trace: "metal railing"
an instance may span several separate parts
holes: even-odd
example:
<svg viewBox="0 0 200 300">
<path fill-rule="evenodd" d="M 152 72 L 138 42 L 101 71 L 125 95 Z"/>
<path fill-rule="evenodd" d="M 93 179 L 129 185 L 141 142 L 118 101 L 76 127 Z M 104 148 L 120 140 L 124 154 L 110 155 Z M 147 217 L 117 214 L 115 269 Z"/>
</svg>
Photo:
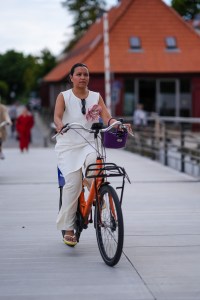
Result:
<svg viewBox="0 0 200 300">
<path fill-rule="evenodd" d="M 200 178 L 200 118 L 183 118 L 161 117 L 155 116 L 157 117 L 148 118 L 148 126 L 145 127 L 135 128 L 135 139 L 128 139 L 127 146 L 127 150 L 131 151 L 158 161 L 165 165 L 198 178 Z M 124 119 L 127 121 L 133 121 L 129 119 Z"/>
</svg>

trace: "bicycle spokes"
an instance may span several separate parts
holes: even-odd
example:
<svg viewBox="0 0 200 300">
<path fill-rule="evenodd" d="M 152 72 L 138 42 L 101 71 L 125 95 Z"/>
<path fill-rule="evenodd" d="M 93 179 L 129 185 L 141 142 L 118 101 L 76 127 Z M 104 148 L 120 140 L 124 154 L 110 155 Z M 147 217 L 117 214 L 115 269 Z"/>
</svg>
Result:
<svg viewBox="0 0 200 300">
<path fill-rule="evenodd" d="M 111 195 L 109 193 L 109 198 L 110 212 L 113 219 L 116 220 L 116 214 L 114 205 L 113 200 Z"/>
<path fill-rule="evenodd" d="M 123 220 L 122 216 L 121 207 L 117 194 L 111 186 L 107 185 L 102 187 L 100 191 L 100 200 L 99 198 L 100 203 L 96 207 L 96 231 L 98 244 L 102 257 L 106 263 L 111 266 L 115 265 L 119 260 L 122 252 L 123 244 Z"/>
</svg>

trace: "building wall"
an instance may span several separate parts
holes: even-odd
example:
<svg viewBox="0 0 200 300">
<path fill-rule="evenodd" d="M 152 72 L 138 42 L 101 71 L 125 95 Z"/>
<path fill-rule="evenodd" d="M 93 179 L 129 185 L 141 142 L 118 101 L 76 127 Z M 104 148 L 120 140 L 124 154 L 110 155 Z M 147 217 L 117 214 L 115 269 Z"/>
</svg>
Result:
<svg viewBox="0 0 200 300">
<path fill-rule="evenodd" d="M 137 77 L 133 74 L 112 74 L 111 79 L 112 95 L 112 115 L 121 116 L 126 115 L 131 117 L 138 101 L 144 103 L 144 108 L 148 113 L 156 112 L 160 115 L 164 115 L 185 117 L 200 117 L 200 77 L 198 77 L 191 79 L 186 76 L 184 77 L 166 77 L 162 76 L 156 77 L 150 76 Z M 54 108 L 56 98 L 59 93 L 67 88 L 65 83 L 59 83 L 53 84 L 44 85 L 42 89 L 42 105 L 50 108 Z M 89 90 L 98 91 L 105 101 L 105 89 L 104 74 L 90 74 Z M 166 102 L 166 109 L 164 108 L 163 103 Z"/>
<path fill-rule="evenodd" d="M 40 87 L 40 95 L 42 107 L 46 107 L 45 108 L 49 107 L 49 102 L 50 94 L 49 83 L 43 82 Z"/>
<path fill-rule="evenodd" d="M 131 74 L 126 74 L 119 80 L 122 80 L 121 96 L 120 109 L 118 112 L 119 115 L 124 115 L 131 116 L 138 102 L 142 103 L 146 111 L 150 114 L 155 112 L 159 115 L 164 116 L 192 117 L 192 91 L 191 78 L 187 77 L 178 77 L 178 75 L 175 77 L 154 76 L 149 77 L 144 75 L 140 77 L 136 77 Z M 115 80 L 119 79 L 115 75 Z"/>
<path fill-rule="evenodd" d="M 105 99 L 104 81 L 104 75 L 102 74 L 97 75 L 95 74 L 90 74 L 89 89 L 93 91 L 99 92 L 103 99 Z"/>
<path fill-rule="evenodd" d="M 193 99 L 192 104 L 192 117 L 196 118 L 200 118 L 200 78 L 193 78 L 192 83 L 192 101 Z"/>
</svg>

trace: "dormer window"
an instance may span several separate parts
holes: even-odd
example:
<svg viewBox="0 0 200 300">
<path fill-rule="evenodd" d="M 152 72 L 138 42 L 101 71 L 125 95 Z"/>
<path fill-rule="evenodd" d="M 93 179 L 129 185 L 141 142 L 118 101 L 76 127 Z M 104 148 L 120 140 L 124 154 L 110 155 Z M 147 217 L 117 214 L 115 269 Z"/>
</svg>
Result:
<svg viewBox="0 0 200 300">
<path fill-rule="evenodd" d="M 141 49 L 141 42 L 140 38 L 136 36 L 132 36 L 131 38 L 130 36 L 130 49 L 134 50 L 138 50 Z"/>
<path fill-rule="evenodd" d="M 143 52 L 142 46 L 141 43 L 141 39 L 137 36 L 131 36 L 129 40 L 129 47 L 130 45 L 129 51 L 132 52 Z"/>
<path fill-rule="evenodd" d="M 169 50 L 176 50 L 177 48 L 177 43 L 176 38 L 172 36 L 169 36 L 165 38 L 166 49 Z"/>
</svg>

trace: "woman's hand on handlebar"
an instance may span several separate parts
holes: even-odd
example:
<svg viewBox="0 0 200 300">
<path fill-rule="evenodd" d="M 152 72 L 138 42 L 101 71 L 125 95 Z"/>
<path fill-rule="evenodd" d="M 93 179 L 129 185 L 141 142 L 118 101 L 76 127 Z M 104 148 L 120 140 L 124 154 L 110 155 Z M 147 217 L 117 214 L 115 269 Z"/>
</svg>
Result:
<svg viewBox="0 0 200 300">
<path fill-rule="evenodd" d="M 113 118 L 111 122 L 108 123 L 112 123 L 108 126 L 106 131 L 114 127 L 114 128 L 118 128 L 118 130 L 122 130 L 123 132 L 123 129 L 126 129 L 128 133 L 132 136 L 134 136 L 134 135 L 131 124 L 129 123 L 123 123 L 123 121 L 121 120 L 117 120 Z"/>
<path fill-rule="evenodd" d="M 61 133 L 62 130 L 64 126 L 65 125 L 61 122 L 60 122 L 56 124 L 56 129 L 57 133 Z"/>
<path fill-rule="evenodd" d="M 116 127 L 119 127 L 119 130 L 121 126 L 122 130 L 124 129 L 122 128 L 126 128 L 126 129 L 131 136 L 134 136 L 133 130 L 131 124 L 129 123 L 123 123 L 123 121 L 122 120 L 118 120 L 121 122 L 121 125 L 117 125 Z"/>
<path fill-rule="evenodd" d="M 131 136 L 134 136 L 133 130 L 131 124 L 130 123 L 126 123 L 124 124 L 123 124 L 126 128 L 128 132 Z"/>
</svg>

